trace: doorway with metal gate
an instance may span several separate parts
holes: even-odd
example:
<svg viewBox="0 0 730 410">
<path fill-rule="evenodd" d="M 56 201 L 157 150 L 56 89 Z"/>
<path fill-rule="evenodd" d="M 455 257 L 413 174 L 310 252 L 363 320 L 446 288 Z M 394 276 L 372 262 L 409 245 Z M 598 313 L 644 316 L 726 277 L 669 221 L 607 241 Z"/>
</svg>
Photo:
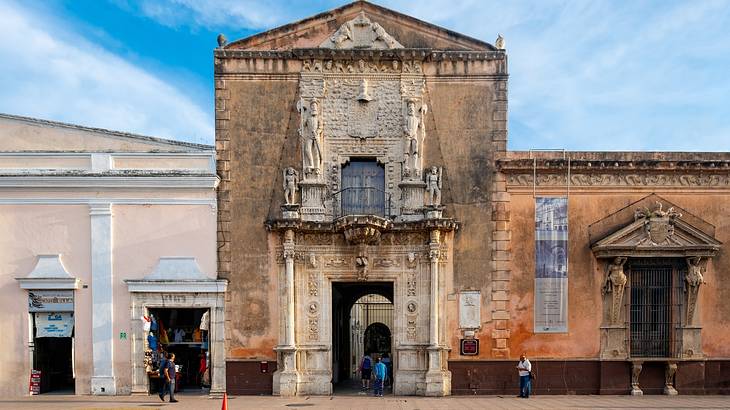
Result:
<svg viewBox="0 0 730 410">
<path fill-rule="evenodd" d="M 340 394 L 354 393 L 359 391 L 362 375 L 360 366 L 366 354 L 374 365 L 378 359 L 384 359 L 392 380 L 393 336 L 394 323 L 393 286 L 392 282 L 373 282 L 365 284 L 361 283 L 342 282 L 332 284 L 333 309 L 332 336 L 332 363 L 334 392 Z"/>
</svg>

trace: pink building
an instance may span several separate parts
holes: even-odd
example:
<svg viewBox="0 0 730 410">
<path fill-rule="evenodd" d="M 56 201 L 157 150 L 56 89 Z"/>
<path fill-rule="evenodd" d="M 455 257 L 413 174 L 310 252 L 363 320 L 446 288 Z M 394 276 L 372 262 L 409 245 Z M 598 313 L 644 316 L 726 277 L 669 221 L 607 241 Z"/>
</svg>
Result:
<svg viewBox="0 0 730 410">
<path fill-rule="evenodd" d="M 177 354 L 182 388 L 209 386 L 212 394 L 225 390 L 223 333 L 225 280 L 216 279 L 216 195 L 215 152 L 213 147 L 0 114 L 0 279 L 0 320 L 5 326 L 0 354 L 5 369 L 0 375 L 0 396 L 28 395 L 32 370 L 40 371 L 39 392 L 60 391 L 80 394 L 145 394 L 156 385 L 155 363 L 161 347 Z M 146 325 L 141 317 L 155 317 L 155 323 Z M 200 373 L 202 360 L 208 370 Z"/>
</svg>

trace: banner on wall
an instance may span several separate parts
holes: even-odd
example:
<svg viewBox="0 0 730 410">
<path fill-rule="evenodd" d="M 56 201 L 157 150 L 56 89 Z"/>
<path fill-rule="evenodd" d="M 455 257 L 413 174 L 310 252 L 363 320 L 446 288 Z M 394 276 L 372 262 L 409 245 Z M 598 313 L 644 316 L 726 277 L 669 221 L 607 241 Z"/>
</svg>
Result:
<svg viewBox="0 0 730 410">
<path fill-rule="evenodd" d="M 74 320 L 73 313 L 69 312 L 35 312 L 36 338 L 47 337 L 71 337 L 72 335 L 74 324 Z"/>
<path fill-rule="evenodd" d="M 567 321 L 568 305 L 568 250 L 567 246 L 568 234 L 567 197 L 537 197 L 535 204 L 535 246 L 534 333 L 564 333 L 568 331 Z"/>
</svg>

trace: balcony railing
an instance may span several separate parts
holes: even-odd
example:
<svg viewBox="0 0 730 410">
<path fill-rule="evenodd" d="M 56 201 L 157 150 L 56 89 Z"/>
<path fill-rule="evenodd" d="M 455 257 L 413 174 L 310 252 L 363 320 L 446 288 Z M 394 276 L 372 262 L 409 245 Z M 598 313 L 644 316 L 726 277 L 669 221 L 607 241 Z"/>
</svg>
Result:
<svg viewBox="0 0 730 410">
<path fill-rule="evenodd" d="M 373 215 L 388 218 L 391 214 L 391 195 L 385 191 L 372 187 L 348 187 L 332 194 L 334 208 L 333 213 L 334 219 L 350 215 Z"/>
</svg>

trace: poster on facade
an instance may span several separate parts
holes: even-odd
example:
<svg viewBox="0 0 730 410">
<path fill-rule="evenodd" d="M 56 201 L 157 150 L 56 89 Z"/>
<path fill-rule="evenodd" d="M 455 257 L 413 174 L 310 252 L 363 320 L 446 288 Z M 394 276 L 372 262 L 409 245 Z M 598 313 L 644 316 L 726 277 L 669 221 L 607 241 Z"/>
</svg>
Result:
<svg viewBox="0 0 730 410">
<path fill-rule="evenodd" d="M 36 338 L 47 337 L 71 337 L 72 335 L 74 324 L 74 318 L 73 313 L 69 312 L 35 312 Z"/>
<path fill-rule="evenodd" d="M 536 224 L 535 229 L 535 254 L 534 333 L 567 333 L 568 291 L 567 251 L 568 231 L 567 197 L 537 197 L 535 205 Z"/>
</svg>

